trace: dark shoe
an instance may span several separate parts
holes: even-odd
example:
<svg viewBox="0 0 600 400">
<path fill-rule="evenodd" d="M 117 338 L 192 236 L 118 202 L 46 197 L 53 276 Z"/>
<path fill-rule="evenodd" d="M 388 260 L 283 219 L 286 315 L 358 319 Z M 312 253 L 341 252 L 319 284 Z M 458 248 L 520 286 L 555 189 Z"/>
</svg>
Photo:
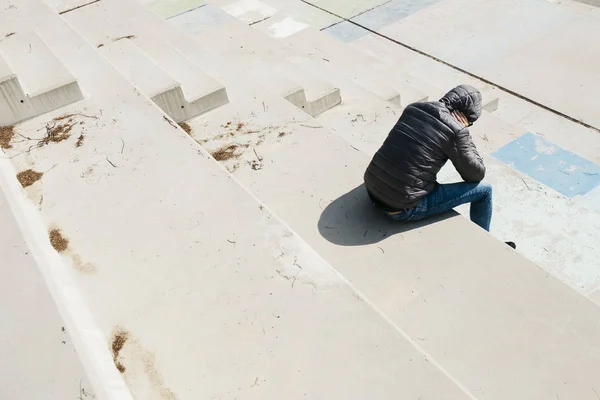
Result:
<svg viewBox="0 0 600 400">
<path fill-rule="evenodd" d="M 517 250 L 516 249 L 516 244 L 513 242 L 512 242 L 508 241 L 510 242 L 505 242 L 506 246 L 507 245 L 513 249 Z"/>
</svg>

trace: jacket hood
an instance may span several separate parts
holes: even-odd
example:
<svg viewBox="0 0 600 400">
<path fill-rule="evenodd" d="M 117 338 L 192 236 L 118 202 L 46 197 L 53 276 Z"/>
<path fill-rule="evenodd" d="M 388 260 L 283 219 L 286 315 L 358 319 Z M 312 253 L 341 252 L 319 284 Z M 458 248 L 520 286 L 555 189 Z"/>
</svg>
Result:
<svg viewBox="0 0 600 400">
<path fill-rule="evenodd" d="M 481 115 L 482 111 L 482 94 L 475 88 L 468 85 L 460 85 L 448 92 L 440 101 L 445 104 L 449 111 L 458 111 L 462 112 L 470 123 L 474 123 Z"/>
</svg>

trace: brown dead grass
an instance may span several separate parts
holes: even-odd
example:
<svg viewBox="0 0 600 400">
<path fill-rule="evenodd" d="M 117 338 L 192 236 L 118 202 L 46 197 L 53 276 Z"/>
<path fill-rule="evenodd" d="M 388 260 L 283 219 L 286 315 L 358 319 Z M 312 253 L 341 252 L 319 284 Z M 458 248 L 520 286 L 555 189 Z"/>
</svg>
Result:
<svg viewBox="0 0 600 400">
<path fill-rule="evenodd" d="M 214 159 L 218 161 L 226 161 L 231 159 L 238 158 L 241 154 L 235 152 L 241 147 L 248 147 L 248 145 L 230 144 L 224 146 L 217 150 L 211 153 Z"/>
<path fill-rule="evenodd" d="M 23 188 L 28 187 L 32 185 L 39 180 L 40 180 L 43 175 L 43 173 L 37 172 L 31 169 L 30 169 L 19 172 L 17 175 L 17 178 Z"/>
<path fill-rule="evenodd" d="M 69 241 L 65 238 L 63 236 L 59 229 L 52 229 L 49 233 L 50 242 L 53 247 L 57 252 L 61 253 L 67 250 L 69 245 Z"/>
<path fill-rule="evenodd" d="M 183 122 L 178 124 L 188 135 L 191 135 L 192 129 L 191 127 L 188 123 L 184 122 Z"/>
<path fill-rule="evenodd" d="M 129 333 L 121 328 L 117 328 L 117 331 L 115 332 L 111 341 L 111 349 L 114 363 L 116 367 L 120 373 L 124 373 L 126 370 L 125 366 L 118 360 L 120 352 L 129 338 Z"/>
<path fill-rule="evenodd" d="M 9 149 L 13 147 L 10 143 L 13 138 L 15 134 L 14 129 L 14 125 L 8 125 L 10 126 L 6 126 L 0 127 L 0 148 L 5 149 Z"/>
<path fill-rule="evenodd" d="M 83 144 L 85 137 L 82 133 L 78 138 L 76 143 L 76 147 L 81 147 Z"/>
<path fill-rule="evenodd" d="M 40 141 L 40 146 L 49 144 L 50 143 L 58 143 L 68 139 L 70 136 L 70 132 L 74 125 L 70 118 L 67 122 L 56 124 L 52 126 L 48 125 L 46 127 L 47 133 L 45 137 Z M 58 121 L 61 119 L 69 118 L 69 116 L 65 116 L 56 118 L 61 118 L 54 121 Z"/>
<path fill-rule="evenodd" d="M 53 118 L 53 121 L 61 121 L 70 118 L 74 117 L 77 114 L 72 113 L 70 114 L 64 114 L 60 116 Z"/>
</svg>

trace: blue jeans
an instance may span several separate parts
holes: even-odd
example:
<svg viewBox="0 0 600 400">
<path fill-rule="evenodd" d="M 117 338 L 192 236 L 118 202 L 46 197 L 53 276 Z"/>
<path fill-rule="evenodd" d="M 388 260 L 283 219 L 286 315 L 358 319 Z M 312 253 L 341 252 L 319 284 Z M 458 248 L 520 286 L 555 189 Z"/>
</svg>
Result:
<svg viewBox="0 0 600 400">
<path fill-rule="evenodd" d="M 391 218 L 398 221 L 414 221 L 444 213 L 460 205 L 467 203 L 471 203 L 470 210 L 470 220 L 489 232 L 492 214 L 492 185 L 483 182 L 477 183 L 471 183 L 461 182 L 450 184 L 438 184 L 434 190 L 420 201 L 415 207 L 395 213 L 391 212 L 383 212 Z"/>
</svg>

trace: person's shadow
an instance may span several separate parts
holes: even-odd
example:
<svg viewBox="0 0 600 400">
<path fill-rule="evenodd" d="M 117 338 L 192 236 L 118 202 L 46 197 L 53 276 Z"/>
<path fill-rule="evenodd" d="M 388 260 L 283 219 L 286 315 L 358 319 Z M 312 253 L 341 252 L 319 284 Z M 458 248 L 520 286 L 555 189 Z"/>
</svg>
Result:
<svg viewBox="0 0 600 400">
<path fill-rule="evenodd" d="M 416 222 L 399 222 L 391 220 L 374 207 L 363 184 L 335 200 L 324 209 L 318 221 L 318 228 L 321 235 L 331 243 L 344 246 L 359 246 L 377 243 L 393 235 L 405 232 L 452 217 L 457 216 L 457 212 L 451 212 Z"/>
</svg>

